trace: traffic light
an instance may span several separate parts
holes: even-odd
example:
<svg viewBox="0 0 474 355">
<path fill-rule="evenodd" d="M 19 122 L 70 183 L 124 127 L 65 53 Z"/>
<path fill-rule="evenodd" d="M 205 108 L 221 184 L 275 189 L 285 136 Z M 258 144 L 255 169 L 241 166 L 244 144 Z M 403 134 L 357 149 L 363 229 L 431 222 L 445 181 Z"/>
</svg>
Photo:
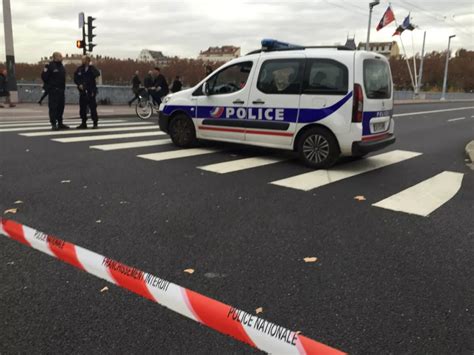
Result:
<svg viewBox="0 0 474 355">
<path fill-rule="evenodd" d="M 88 51 L 91 52 L 93 51 L 93 49 L 96 45 L 97 44 L 89 43 L 88 46 Z"/>
<path fill-rule="evenodd" d="M 85 41 L 83 40 L 76 40 L 76 47 L 80 49 L 81 48 L 85 48 Z"/>
<path fill-rule="evenodd" d="M 97 19 L 92 17 L 93 16 L 88 16 L 87 21 L 87 27 L 88 29 L 87 36 L 89 44 L 90 44 L 93 42 L 93 38 L 97 35 L 93 34 L 93 30 L 97 27 L 93 26 L 93 21 Z"/>
</svg>

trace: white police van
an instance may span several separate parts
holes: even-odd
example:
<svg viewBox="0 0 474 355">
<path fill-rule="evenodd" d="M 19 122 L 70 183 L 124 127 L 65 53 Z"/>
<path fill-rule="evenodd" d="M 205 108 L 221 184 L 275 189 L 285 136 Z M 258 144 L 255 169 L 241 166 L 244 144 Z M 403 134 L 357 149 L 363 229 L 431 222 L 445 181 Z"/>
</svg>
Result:
<svg viewBox="0 0 474 355">
<path fill-rule="evenodd" d="M 393 114 L 393 86 L 389 63 L 385 57 L 372 52 L 348 50 L 344 47 L 303 47 L 272 40 L 263 40 L 261 49 L 226 63 L 193 88 L 169 95 L 163 99 L 159 114 L 159 124 L 161 129 L 169 134 L 174 144 L 180 147 L 191 147 L 200 139 L 238 143 L 297 151 L 302 161 L 312 168 L 325 168 L 335 163 L 339 156 L 361 156 L 384 147 L 395 142 Z"/>
</svg>

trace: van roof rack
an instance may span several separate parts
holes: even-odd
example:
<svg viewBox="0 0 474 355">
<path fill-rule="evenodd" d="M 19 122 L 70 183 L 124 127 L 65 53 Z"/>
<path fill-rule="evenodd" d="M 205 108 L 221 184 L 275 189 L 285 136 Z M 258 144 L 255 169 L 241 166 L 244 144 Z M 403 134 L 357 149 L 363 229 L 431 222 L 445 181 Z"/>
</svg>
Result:
<svg viewBox="0 0 474 355">
<path fill-rule="evenodd" d="M 324 46 L 326 45 L 318 46 L 306 46 L 296 45 L 272 39 L 263 39 L 261 42 L 263 48 L 256 50 L 252 51 L 246 54 L 247 55 L 255 54 L 263 52 L 282 51 L 297 50 L 314 49 L 318 49 L 331 48 L 339 50 L 354 50 L 348 47 L 339 45 L 331 46 Z"/>
</svg>

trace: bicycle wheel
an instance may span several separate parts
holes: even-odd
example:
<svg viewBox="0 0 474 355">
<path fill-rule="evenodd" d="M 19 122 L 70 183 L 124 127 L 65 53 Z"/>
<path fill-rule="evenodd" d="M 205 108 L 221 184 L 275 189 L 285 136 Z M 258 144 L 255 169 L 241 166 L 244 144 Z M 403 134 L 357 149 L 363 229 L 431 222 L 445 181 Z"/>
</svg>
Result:
<svg viewBox="0 0 474 355">
<path fill-rule="evenodd" d="M 153 107 L 151 103 L 147 100 L 140 100 L 136 105 L 135 109 L 137 115 L 140 119 L 145 120 L 149 119 L 152 116 L 153 112 Z"/>
</svg>

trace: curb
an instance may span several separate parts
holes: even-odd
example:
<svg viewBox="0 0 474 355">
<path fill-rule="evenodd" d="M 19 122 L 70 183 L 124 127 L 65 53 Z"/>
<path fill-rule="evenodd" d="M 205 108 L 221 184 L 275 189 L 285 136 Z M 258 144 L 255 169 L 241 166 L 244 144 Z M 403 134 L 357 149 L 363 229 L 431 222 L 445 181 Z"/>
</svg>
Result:
<svg viewBox="0 0 474 355">
<path fill-rule="evenodd" d="M 474 163 L 474 140 L 471 141 L 471 142 L 466 145 L 465 150 L 467 155 L 471 161 L 471 163 Z"/>
</svg>

